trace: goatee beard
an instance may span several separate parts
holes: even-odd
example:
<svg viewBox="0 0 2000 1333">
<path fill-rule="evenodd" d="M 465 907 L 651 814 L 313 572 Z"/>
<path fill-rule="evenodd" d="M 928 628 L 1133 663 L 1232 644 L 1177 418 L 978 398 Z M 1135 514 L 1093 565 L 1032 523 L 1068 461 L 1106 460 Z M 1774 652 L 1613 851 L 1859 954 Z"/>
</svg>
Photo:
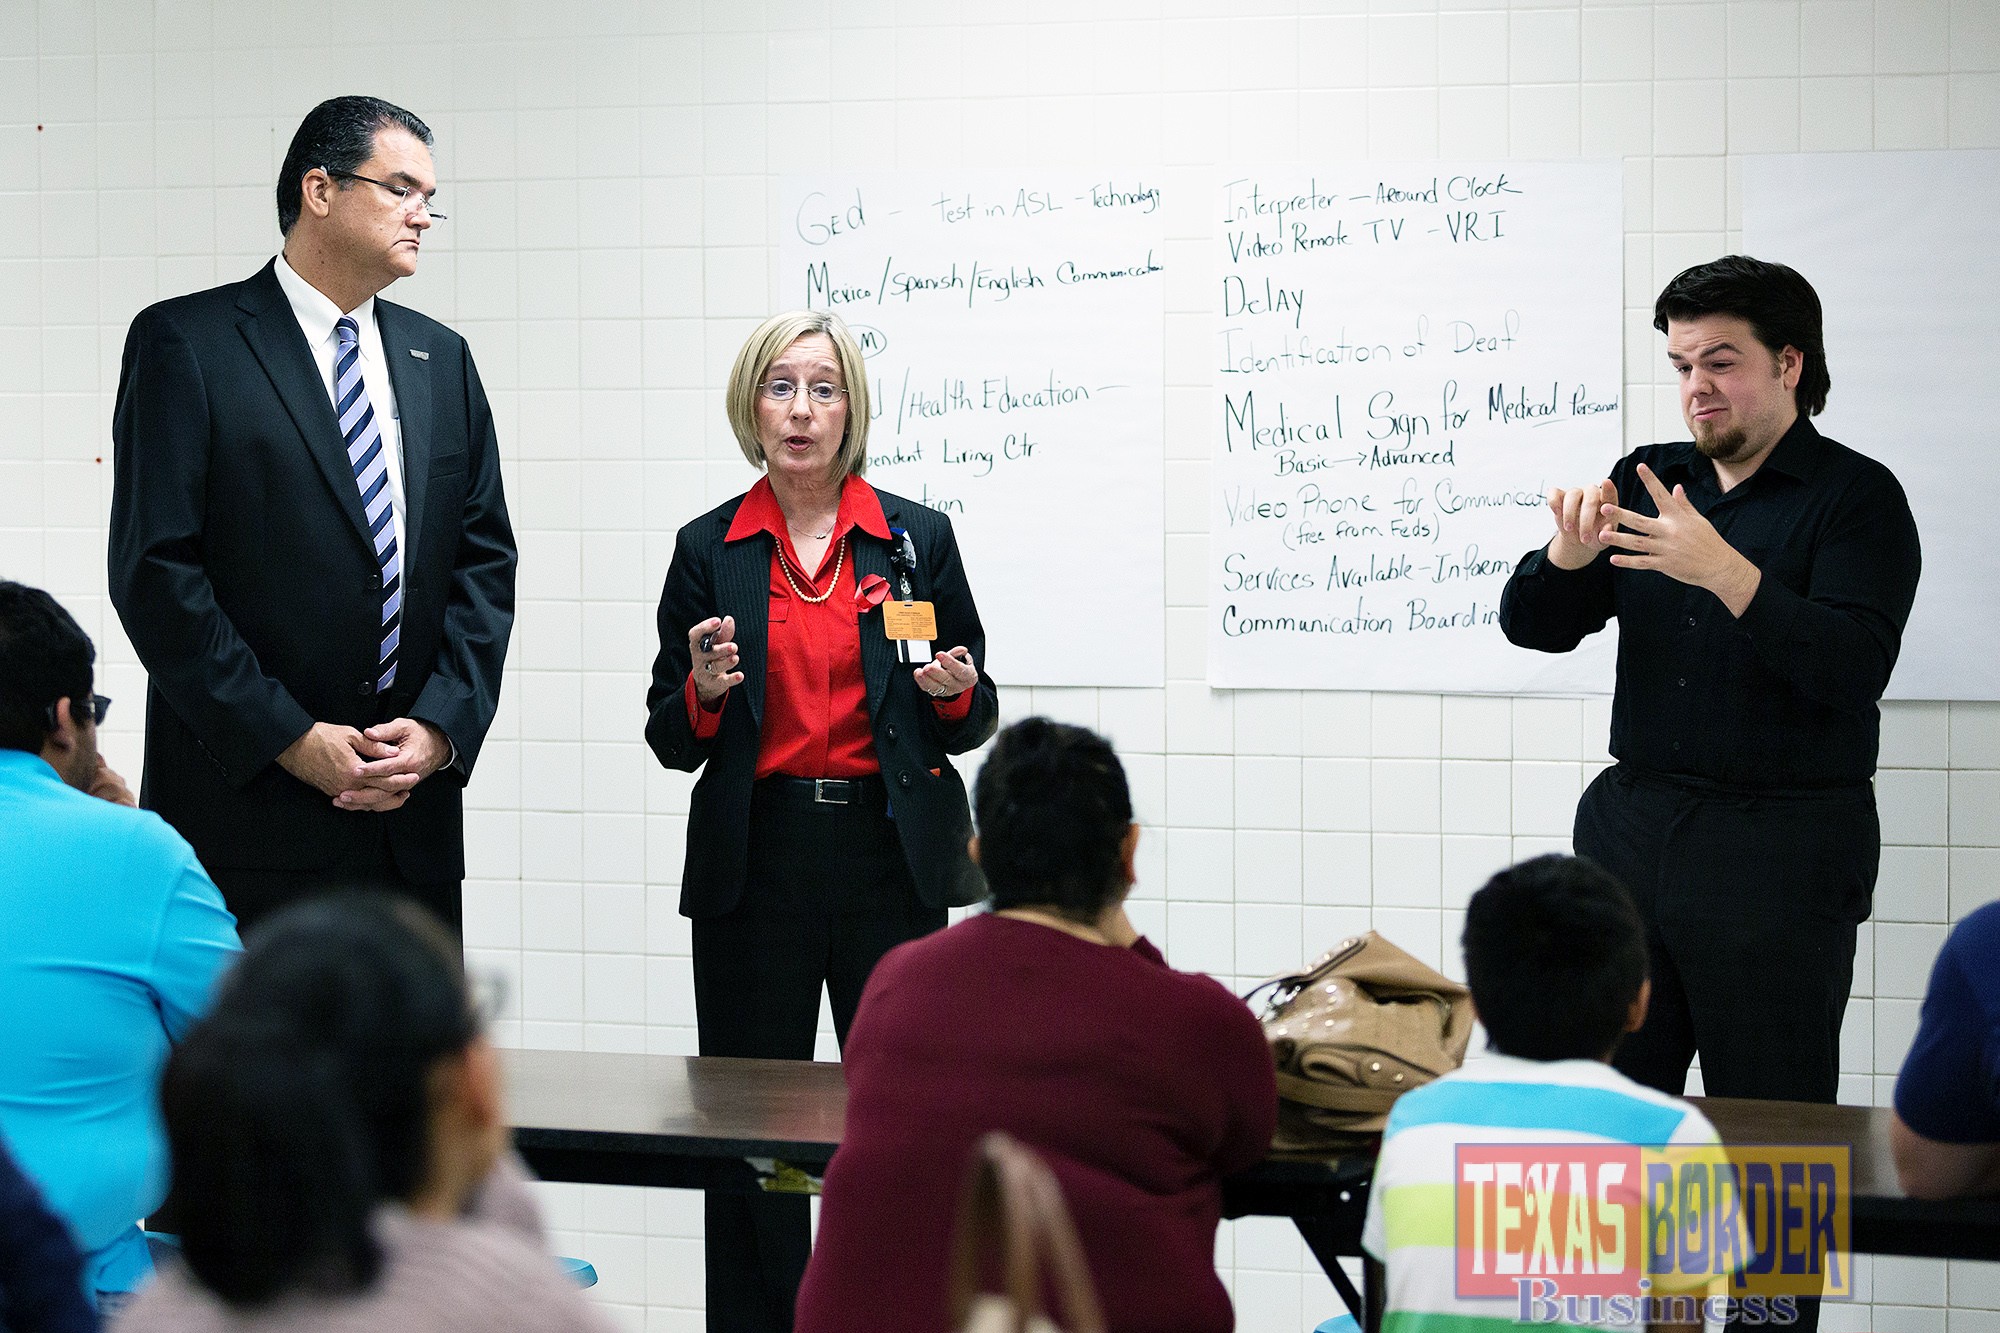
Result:
<svg viewBox="0 0 2000 1333">
<path fill-rule="evenodd" d="M 1744 431 L 1737 429 L 1703 432 L 1697 428 L 1694 432 L 1694 443 L 1699 453 L 1712 461 L 1727 463 L 1734 462 L 1749 452 L 1749 442 Z"/>
</svg>

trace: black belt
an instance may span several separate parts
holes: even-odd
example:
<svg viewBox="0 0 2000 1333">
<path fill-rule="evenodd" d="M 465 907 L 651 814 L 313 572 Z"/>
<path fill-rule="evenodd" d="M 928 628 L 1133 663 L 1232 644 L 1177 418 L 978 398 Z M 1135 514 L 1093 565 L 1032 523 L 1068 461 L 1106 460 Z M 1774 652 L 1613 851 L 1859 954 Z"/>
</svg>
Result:
<svg viewBox="0 0 2000 1333">
<path fill-rule="evenodd" d="M 1615 775 L 1652 790 L 1670 793 L 1728 800 L 1843 801 L 1872 796 L 1872 786 L 1866 783 L 1807 788 L 1773 787 L 1751 787 L 1698 776 L 1667 773 L 1646 769 L 1621 761 L 1611 770 Z"/>
<path fill-rule="evenodd" d="M 853 778 L 806 778 L 774 774 L 755 783 L 758 794 L 783 800 L 788 803 L 849 806 L 860 805 L 886 805 L 886 789 L 880 774 Z"/>
</svg>

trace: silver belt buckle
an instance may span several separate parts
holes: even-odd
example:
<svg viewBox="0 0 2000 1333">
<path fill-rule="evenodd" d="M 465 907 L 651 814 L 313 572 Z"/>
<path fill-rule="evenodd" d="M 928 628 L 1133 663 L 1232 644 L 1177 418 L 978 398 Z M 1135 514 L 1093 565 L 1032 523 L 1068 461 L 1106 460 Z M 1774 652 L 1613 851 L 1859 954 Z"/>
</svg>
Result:
<svg viewBox="0 0 2000 1333">
<path fill-rule="evenodd" d="M 846 802 L 831 799 L 825 794 L 827 785 L 831 781 L 837 781 L 817 777 L 814 781 L 814 803 L 831 803 L 838 804 Z"/>
</svg>

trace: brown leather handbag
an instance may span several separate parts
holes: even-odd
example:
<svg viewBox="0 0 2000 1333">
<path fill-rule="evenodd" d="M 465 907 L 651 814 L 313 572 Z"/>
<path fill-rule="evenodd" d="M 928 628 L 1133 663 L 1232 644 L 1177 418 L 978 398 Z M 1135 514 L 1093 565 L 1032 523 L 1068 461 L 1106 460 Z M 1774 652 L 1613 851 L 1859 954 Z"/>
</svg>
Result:
<svg viewBox="0 0 2000 1333">
<path fill-rule="evenodd" d="M 1271 977 L 1244 997 L 1254 1003 L 1260 993 L 1275 986 L 1261 1019 L 1274 1058 L 1280 1107 L 1274 1150 L 1334 1152 L 1357 1148 L 1382 1132 L 1390 1106 L 1403 1093 L 1461 1065 L 1474 1023 L 1470 992 L 1372 931 L 1341 941 L 1303 972 Z"/>
<path fill-rule="evenodd" d="M 990 1132 L 978 1142 L 960 1202 L 952 1250 L 950 1296 L 951 1327 L 963 1333 L 1105 1333 L 1105 1324 L 1079 1238 L 1053 1173 L 1034 1152 L 1002 1132 Z M 1044 1313 L 1044 1294 L 1051 1286 L 1059 1297 L 1062 1324 L 1053 1323 Z M 984 1289 L 987 1268 L 996 1266 L 1005 1292 L 997 1295 Z"/>
</svg>

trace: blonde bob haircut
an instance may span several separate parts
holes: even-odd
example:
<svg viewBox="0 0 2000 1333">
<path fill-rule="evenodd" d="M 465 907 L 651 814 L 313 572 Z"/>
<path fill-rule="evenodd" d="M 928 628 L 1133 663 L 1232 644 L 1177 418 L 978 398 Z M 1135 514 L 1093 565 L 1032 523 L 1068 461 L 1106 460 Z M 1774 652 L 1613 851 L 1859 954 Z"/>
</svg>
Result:
<svg viewBox="0 0 2000 1333">
<path fill-rule="evenodd" d="M 750 335 L 735 360 L 726 391 L 726 412 L 743 454 L 753 466 L 763 470 L 768 465 L 758 434 L 757 400 L 768 369 L 781 354 L 801 337 L 822 333 L 831 339 L 846 393 L 847 419 L 838 461 L 845 475 L 859 476 L 866 470 L 866 447 L 870 418 L 870 405 L 864 360 L 858 343 L 840 316 L 828 311 L 791 311 L 769 317 Z"/>
</svg>

